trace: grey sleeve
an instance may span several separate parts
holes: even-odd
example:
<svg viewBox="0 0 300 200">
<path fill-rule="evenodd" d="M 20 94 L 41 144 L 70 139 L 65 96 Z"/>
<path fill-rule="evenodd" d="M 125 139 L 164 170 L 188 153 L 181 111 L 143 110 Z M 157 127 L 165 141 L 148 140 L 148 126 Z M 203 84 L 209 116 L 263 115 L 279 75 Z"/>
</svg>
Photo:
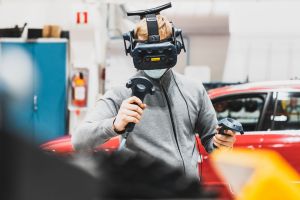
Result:
<svg viewBox="0 0 300 200">
<path fill-rule="evenodd" d="M 199 99 L 200 109 L 198 114 L 198 118 L 196 124 L 196 132 L 199 133 L 199 134 L 202 144 L 208 153 L 212 152 L 214 150 L 213 143 L 212 139 L 215 134 L 215 130 L 217 125 L 217 121 L 216 114 L 211 101 L 204 87 L 202 86 L 201 94 Z"/>
<path fill-rule="evenodd" d="M 122 98 L 112 91 L 109 91 L 101 98 L 97 101 L 95 107 L 87 113 L 87 115 L 83 122 L 81 123 L 75 131 L 72 136 L 72 145 L 76 151 L 81 151 L 90 150 L 97 146 L 97 145 L 101 144 L 105 142 L 109 139 L 113 137 L 118 135 L 113 129 L 113 121 L 118 111 L 122 101 Z"/>
</svg>

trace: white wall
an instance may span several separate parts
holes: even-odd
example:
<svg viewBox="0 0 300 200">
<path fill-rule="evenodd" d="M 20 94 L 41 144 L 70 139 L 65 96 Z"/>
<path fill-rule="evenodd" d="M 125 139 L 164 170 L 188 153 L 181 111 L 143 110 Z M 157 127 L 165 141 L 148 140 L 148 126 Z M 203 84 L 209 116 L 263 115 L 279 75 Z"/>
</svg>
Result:
<svg viewBox="0 0 300 200">
<path fill-rule="evenodd" d="M 273 2 L 263 2 L 236 4 L 232 7 L 230 14 L 230 26 L 231 36 L 223 78 L 224 81 L 236 82 L 237 81 L 244 81 L 248 78 L 251 81 L 280 80 L 285 80 L 297 77 L 300 78 L 300 27 L 298 23 L 300 16 L 300 1 L 275 1 Z"/>
<path fill-rule="evenodd" d="M 62 5 L 62 1 L 15 1 L 17 0 L 4 1 L 2 0 L 0 4 L 0 26 L 3 27 L 7 26 L 11 26 L 15 24 L 23 25 L 27 21 L 31 27 L 41 27 L 45 24 L 56 24 L 60 25 L 64 28 L 70 28 L 74 23 L 72 14 L 75 3 L 81 1 L 77 1 L 65 0 Z"/>
<path fill-rule="evenodd" d="M 229 47 L 227 61 L 223 78 L 224 81 L 232 82 L 245 81 L 247 78 L 250 81 L 281 80 L 291 79 L 296 77 L 300 78 L 300 36 L 291 36 L 289 37 L 283 36 L 232 36 Z M 231 74 L 234 70 L 234 76 Z"/>
<path fill-rule="evenodd" d="M 190 65 L 205 66 L 209 66 L 211 70 L 211 81 L 218 81 L 222 80 L 223 70 L 227 56 L 229 37 L 228 35 L 192 35 L 190 38 L 190 45 L 191 43 L 190 52 Z"/>
</svg>

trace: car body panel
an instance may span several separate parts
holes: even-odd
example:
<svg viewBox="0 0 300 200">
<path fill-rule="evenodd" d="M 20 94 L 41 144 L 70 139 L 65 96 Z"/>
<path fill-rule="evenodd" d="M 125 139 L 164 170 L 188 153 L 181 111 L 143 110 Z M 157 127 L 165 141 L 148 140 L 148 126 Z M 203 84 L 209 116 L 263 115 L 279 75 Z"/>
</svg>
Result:
<svg viewBox="0 0 300 200">
<path fill-rule="evenodd" d="M 273 131 L 269 133 L 264 134 L 264 136 L 262 148 L 269 149 L 271 149 L 277 152 L 283 156 L 283 158 L 287 160 L 291 166 L 295 169 L 300 173 L 300 161 L 299 157 L 300 147 L 300 131 L 291 130 L 289 131 Z"/>
<path fill-rule="evenodd" d="M 267 131 L 255 131 L 247 132 L 243 135 L 236 135 L 237 141 L 236 139 L 235 147 L 242 147 L 252 149 L 254 150 L 264 148 L 274 150 L 279 153 L 300 173 L 300 159 L 298 159 L 298 152 L 300 152 L 300 130 L 296 131 L 291 130 L 279 131 Z M 253 83 L 230 86 L 211 90 L 207 93 L 213 102 L 218 99 L 239 95 L 252 94 L 259 94 L 264 93 L 268 95 L 265 98 L 265 103 L 262 114 L 264 114 L 269 104 L 274 103 L 268 99 L 276 92 L 295 92 L 300 94 L 300 81 L 275 81 L 273 82 L 269 82 Z M 196 137 L 198 142 L 197 145 L 199 151 L 202 156 L 199 160 L 199 173 L 205 186 L 209 186 L 217 189 L 223 193 L 222 197 L 230 198 L 232 197 L 225 182 L 216 174 L 209 160 L 209 156 L 201 144 L 199 137 Z M 61 154 L 72 153 L 74 152 L 71 143 L 70 135 L 53 141 L 48 142 L 41 146 L 43 150 L 55 152 Z M 116 150 L 120 143 L 120 137 L 118 136 L 110 140 L 96 148 L 97 150 L 112 151 Z M 260 124 L 265 121 L 263 116 L 258 122 Z M 227 191 L 223 189 L 227 187 Z"/>
<path fill-rule="evenodd" d="M 66 136 L 62 137 L 61 137 L 55 140 L 47 142 L 40 146 L 45 151 L 51 152 L 59 154 L 63 154 L 65 155 L 74 153 L 75 151 L 72 145 L 71 140 L 71 135 Z M 120 144 L 120 136 L 116 136 L 107 141 L 103 144 L 102 144 L 95 148 L 95 151 L 102 151 L 111 152 L 117 150 Z"/>
<path fill-rule="evenodd" d="M 208 93 L 211 99 L 213 99 L 217 97 L 228 95 L 245 93 L 262 92 L 286 91 L 300 91 L 300 80 L 295 80 L 291 81 L 271 81 L 261 82 L 249 83 L 231 86 L 228 86 L 220 88 L 210 90 Z"/>
</svg>

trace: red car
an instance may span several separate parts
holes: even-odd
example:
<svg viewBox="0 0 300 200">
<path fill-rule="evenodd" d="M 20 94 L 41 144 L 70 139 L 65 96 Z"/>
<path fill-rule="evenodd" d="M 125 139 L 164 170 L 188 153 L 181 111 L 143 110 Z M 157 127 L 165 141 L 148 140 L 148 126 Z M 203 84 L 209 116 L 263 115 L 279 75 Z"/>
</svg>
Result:
<svg viewBox="0 0 300 200">
<path fill-rule="evenodd" d="M 212 101 L 217 114 L 218 119 L 229 117 L 236 119 L 242 123 L 245 131 L 245 135 L 237 135 L 237 140 L 234 146 L 249 148 L 253 150 L 263 148 L 271 149 L 279 152 L 300 174 L 300 159 L 298 159 L 298 152 L 300 152 L 300 81 L 296 81 L 273 82 L 265 82 L 244 84 L 219 88 L 215 89 L 209 91 L 209 95 Z M 210 164 L 208 155 L 199 143 L 199 138 L 197 138 L 199 151 L 201 152 L 202 157 L 199 161 L 199 170 L 201 178 L 206 186 L 214 187 L 222 191 L 226 185 L 214 172 Z M 70 136 L 66 136 L 49 142 L 42 145 L 42 149 L 55 152 L 59 154 L 68 154 L 74 151 L 71 144 Z M 118 137 L 112 139 L 97 148 L 107 151 L 113 151 L 118 148 L 120 140 Z"/>
</svg>

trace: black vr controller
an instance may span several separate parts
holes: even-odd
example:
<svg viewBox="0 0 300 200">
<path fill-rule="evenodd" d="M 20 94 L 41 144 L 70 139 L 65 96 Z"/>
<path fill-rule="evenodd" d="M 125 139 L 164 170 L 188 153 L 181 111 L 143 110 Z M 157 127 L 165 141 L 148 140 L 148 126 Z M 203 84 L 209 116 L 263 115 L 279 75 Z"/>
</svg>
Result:
<svg viewBox="0 0 300 200">
<path fill-rule="evenodd" d="M 136 39 L 134 34 L 134 30 L 124 34 L 123 35 L 125 50 L 126 55 L 130 54 L 133 58 L 134 65 L 137 69 L 141 70 L 162 69 L 171 68 L 175 66 L 177 62 L 177 56 L 182 50 L 186 51 L 182 34 L 182 30 L 172 27 L 172 33 L 171 37 L 160 41 L 159 29 L 158 27 L 156 15 L 160 14 L 160 11 L 172 7 L 171 3 L 169 3 L 158 7 L 145 10 L 134 11 L 132 12 L 127 12 L 127 15 L 130 16 L 138 15 L 141 19 L 146 18 L 148 34 L 148 40 L 144 41 L 140 41 Z M 181 41 L 177 40 L 179 36 Z M 129 42 L 128 47 L 126 41 Z"/>
<path fill-rule="evenodd" d="M 224 131 L 226 130 L 230 130 L 241 133 L 242 136 L 244 133 L 242 124 L 236 120 L 235 120 L 231 118 L 225 118 L 221 120 L 218 123 L 218 124 L 221 128 L 220 127 L 219 133 L 223 135 L 226 135 Z"/>
<path fill-rule="evenodd" d="M 144 77 L 138 77 L 129 80 L 126 85 L 127 88 L 131 88 L 132 92 L 132 96 L 136 96 L 137 97 L 142 101 L 143 101 L 146 95 L 149 94 L 153 95 L 155 91 L 155 90 L 151 81 Z M 126 127 L 125 131 L 128 135 L 129 132 L 132 132 L 135 126 L 135 123 L 129 123 Z M 127 137 L 127 135 L 124 136 Z"/>
<path fill-rule="evenodd" d="M 239 132 L 242 136 L 244 133 L 244 132 L 242 124 L 236 120 L 235 120 L 231 118 L 225 118 L 221 120 L 218 123 L 219 126 L 221 127 L 218 133 L 218 134 L 227 135 L 225 132 L 225 130 L 230 130 L 235 132 Z M 217 148 L 216 145 L 213 144 L 214 147 Z"/>
</svg>

